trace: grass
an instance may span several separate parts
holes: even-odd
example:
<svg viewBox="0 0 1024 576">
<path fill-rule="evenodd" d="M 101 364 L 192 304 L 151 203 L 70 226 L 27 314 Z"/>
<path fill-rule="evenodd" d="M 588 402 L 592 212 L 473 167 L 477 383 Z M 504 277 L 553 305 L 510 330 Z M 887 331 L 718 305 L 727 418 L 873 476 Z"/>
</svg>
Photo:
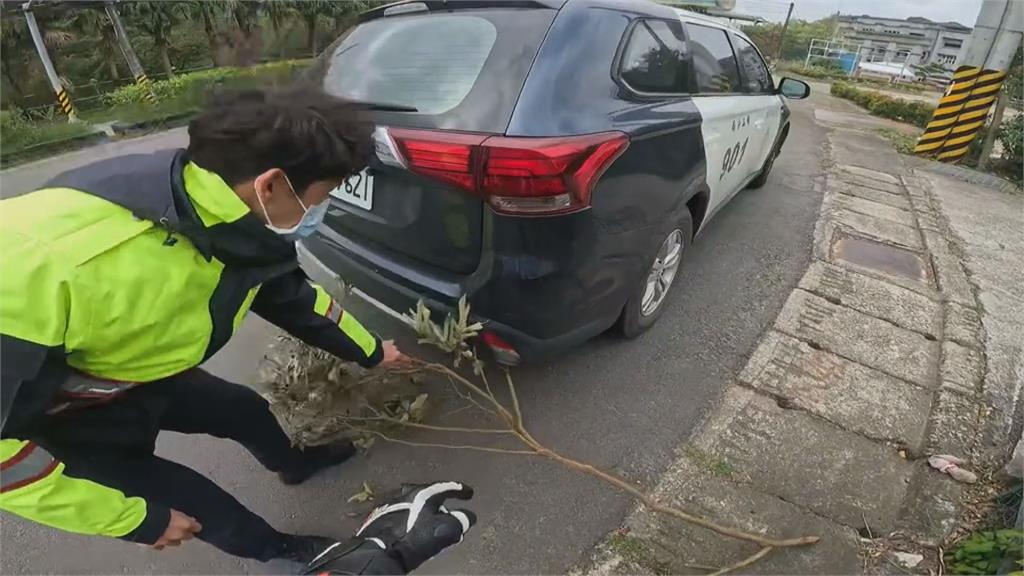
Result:
<svg viewBox="0 0 1024 576">
<path fill-rule="evenodd" d="M 17 114 L 5 111 L 0 114 L 0 150 L 6 156 L 19 153 L 32 148 L 50 143 L 65 141 L 94 132 L 93 127 L 87 122 L 69 123 L 65 118 L 61 117 L 35 122 L 31 122 Z"/>
<path fill-rule="evenodd" d="M 50 109 L 50 113 L 30 115 L 16 110 L 0 111 L 0 162 L 4 165 L 54 154 L 81 145 L 74 138 L 97 131 L 92 125 L 115 121 L 130 124 L 158 120 L 172 116 L 188 115 L 198 111 L 212 91 L 224 89 L 260 88 L 288 84 L 307 67 L 310 61 L 279 61 L 247 68 L 235 68 L 225 67 L 188 74 L 152 83 L 146 88 L 136 85 L 127 85 L 104 95 L 102 108 L 79 111 L 81 123 L 68 123 L 64 116 Z M 157 96 L 157 102 L 152 104 L 147 101 L 150 90 Z"/>
<path fill-rule="evenodd" d="M 670 568 L 663 562 L 657 559 L 647 543 L 638 538 L 632 537 L 620 531 L 616 531 L 608 540 L 608 547 L 629 563 L 639 567 L 648 569 L 656 575 L 671 574 Z"/>
<path fill-rule="evenodd" d="M 733 465 L 726 461 L 711 455 L 692 447 L 688 447 L 684 449 L 684 454 L 690 458 L 696 463 L 714 475 L 729 478 L 736 474 L 739 471 Z"/>
<path fill-rule="evenodd" d="M 178 100 L 174 100 L 166 102 L 160 102 L 155 105 L 143 104 L 128 104 L 81 113 L 83 120 L 95 124 L 114 121 L 129 123 L 137 123 L 179 114 L 199 111 L 198 107 L 190 102 Z"/>
<path fill-rule="evenodd" d="M 912 155 L 917 141 L 917 137 L 900 131 L 888 128 L 878 129 L 879 134 L 891 141 L 898 153 Z"/>
</svg>

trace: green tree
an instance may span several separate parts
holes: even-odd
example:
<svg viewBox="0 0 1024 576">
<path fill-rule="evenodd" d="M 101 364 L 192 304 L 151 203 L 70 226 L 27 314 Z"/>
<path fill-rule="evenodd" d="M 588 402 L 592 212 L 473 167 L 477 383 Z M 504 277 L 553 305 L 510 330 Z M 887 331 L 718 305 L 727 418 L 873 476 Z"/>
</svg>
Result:
<svg viewBox="0 0 1024 576">
<path fill-rule="evenodd" d="M 40 63 L 23 14 L 19 11 L 2 11 L 0 15 L 0 70 L 11 89 L 15 94 L 15 100 L 20 104 L 26 104 L 25 99 L 33 80 L 45 80 L 41 63 Z M 60 80 L 65 87 L 71 87 L 71 81 L 62 74 L 61 50 L 77 38 L 75 34 L 67 29 L 59 22 L 36 15 L 42 34 L 44 43 Z M 49 92 L 48 83 L 44 91 Z"/>
<path fill-rule="evenodd" d="M 278 44 L 280 60 L 284 58 L 287 44 L 286 37 L 292 28 L 293 22 L 297 15 L 296 6 L 296 2 L 284 0 L 266 2 L 263 7 L 266 17 L 269 22 L 274 33 L 275 40 Z"/>
<path fill-rule="evenodd" d="M 215 67 L 224 65 L 223 56 L 223 51 L 225 44 L 225 40 L 218 23 L 227 13 L 227 4 L 220 0 L 192 0 L 183 6 L 186 15 L 190 21 L 201 21 L 209 48 L 210 57 Z"/>
<path fill-rule="evenodd" d="M 354 0 L 349 2 L 335 3 L 332 4 L 332 10 L 330 15 L 333 20 L 333 31 L 335 35 L 338 35 L 354 23 L 359 13 L 383 3 L 370 0 Z"/>
<path fill-rule="evenodd" d="M 180 23 L 185 15 L 184 5 L 176 2 L 169 2 L 154 0 L 146 0 L 129 3 L 122 3 L 124 16 L 137 28 L 152 39 L 159 56 L 161 64 L 166 75 L 171 78 L 174 74 L 169 55 L 170 37 L 174 27 Z"/>
<path fill-rule="evenodd" d="M 295 9 L 305 24 L 307 35 L 307 40 L 306 47 L 310 55 L 314 56 L 318 53 L 317 36 L 318 25 L 322 19 L 333 16 L 333 12 L 337 9 L 332 3 L 324 0 L 307 0 L 295 3 Z"/>
<path fill-rule="evenodd" d="M 25 56 L 31 53 L 32 45 L 24 18 L 21 14 L 5 11 L 1 11 L 0 16 L 0 69 L 9 86 L 15 93 L 15 100 L 20 103 L 24 100 L 25 92 L 21 82 L 24 77 L 26 62 Z"/>
<path fill-rule="evenodd" d="M 72 34 L 85 40 L 89 43 L 88 50 L 91 72 L 90 76 L 94 78 L 100 75 L 100 71 L 106 71 L 110 79 L 115 80 L 121 79 L 117 63 L 123 58 L 119 48 L 112 24 L 102 8 L 85 6 L 66 11 L 63 17 L 63 23 Z"/>
<path fill-rule="evenodd" d="M 790 22 L 781 50 L 781 59 L 803 61 L 806 57 L 812 39 L 831 39 L 835 29 L 835 18 L 831 17 L 815 21 L 794 20 Z M 777 50 L 782 27 L 780 23 L 752 25 L 743 27 L 743 31 L 747 34 L 763 54 L 770 56 L 775 56 Z"/>
</svg>

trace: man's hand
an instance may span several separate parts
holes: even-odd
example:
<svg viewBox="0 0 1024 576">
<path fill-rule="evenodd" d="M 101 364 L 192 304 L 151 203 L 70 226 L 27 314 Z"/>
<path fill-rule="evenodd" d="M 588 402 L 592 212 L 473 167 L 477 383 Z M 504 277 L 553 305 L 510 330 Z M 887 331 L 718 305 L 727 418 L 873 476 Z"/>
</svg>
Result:
<svg viewBox="0 0 1024 576">
<path fill-rule="evenodd" d="M 382 341 L 383 355 L 380 364 L 383 365 L 402 362 L 407 357 L 398 349 L 393 340 Z"/>
<path fill-rule="evenodd" d="M 201 524 L 193 518 L 178 511 L 172 509 L 170 512 L 170 521 L 162 536 L 151 546 L 155 549 L 160 550 L 167 546 L 178 546 L 184 541 L 192 539 L 196 533 L 200 532 L 202 528 Z"/>
</svg>

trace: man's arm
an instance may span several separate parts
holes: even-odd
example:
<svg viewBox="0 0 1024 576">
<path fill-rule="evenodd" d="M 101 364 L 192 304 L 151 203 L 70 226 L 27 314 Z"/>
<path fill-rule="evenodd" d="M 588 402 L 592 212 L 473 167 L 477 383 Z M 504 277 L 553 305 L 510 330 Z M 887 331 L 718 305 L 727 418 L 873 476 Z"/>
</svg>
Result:
<svg viewBox="0 0 1024 576">
<path fill-rule="evenodd" d="M 260 316 L 307 343 L 341 358 L 356 362 L 365 367 L 373 367 L 383 359 L 383 349 L 380 339 L 368 331 L 321 287 L 310 283 L 300 268 L 264 284 L 253 301 L 251 309 Z"/>
<path fill-rule="evenodd" d="M 127 497 L 120 491 L 88 480 L 65 475 L 64 465 L 44 449 L 30 441 L 9 437 L 10 423 L 28 423 L 41 415 L 70 372 L 63 362 L 63 349 L 60 345 L 48 346 L 0 333 L 0 396 L 3 400 L 0 427 L 3 437 L 0 441 L 0 510 L 4 510 L 36 522 L 71 532 L 116 537 L 139 543 L 154 544 L 161 538 L 170 521 L 170 509 L 149 503 L 138 497 Z"/>
</svg>

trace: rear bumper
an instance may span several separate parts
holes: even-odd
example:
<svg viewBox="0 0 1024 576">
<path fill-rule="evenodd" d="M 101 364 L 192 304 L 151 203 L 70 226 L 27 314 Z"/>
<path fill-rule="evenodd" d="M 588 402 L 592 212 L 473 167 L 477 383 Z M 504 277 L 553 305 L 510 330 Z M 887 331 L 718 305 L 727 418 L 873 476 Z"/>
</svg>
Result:
<svg viewBox="0 0 1024 576">
<path fill-rule="evenodd" d="M 301 243 L 298 248 L 300 263 L 314 279 L 339 278 L 354 288 L 354 294 L 384 313 L 408 323 L 403 317 L 421 299 L 437 315 L 436 320 L 455 310 L 460 297 L 466 293 L 476 319 L 515 348 L 524 359 L 535 360 L 558 353 L 600 334 L 616 322 L 625 300 L 625 291 L 609 290 L 610 268 L 595 265 L 592 251 L 556 249 L 540 256 L 501 257 L 501 250 L 485 249 L 478 269 L 467 276 L 427 274 L 401 260 L 392 260 L 378 252 L 370 251 L 326 227 L 315 236 Z M 564 220 L 559 225 L 564 234 L 573 224 Z M 597 292 L 588 288 L 595 284 L 602 286 Z"/>
</svg>

